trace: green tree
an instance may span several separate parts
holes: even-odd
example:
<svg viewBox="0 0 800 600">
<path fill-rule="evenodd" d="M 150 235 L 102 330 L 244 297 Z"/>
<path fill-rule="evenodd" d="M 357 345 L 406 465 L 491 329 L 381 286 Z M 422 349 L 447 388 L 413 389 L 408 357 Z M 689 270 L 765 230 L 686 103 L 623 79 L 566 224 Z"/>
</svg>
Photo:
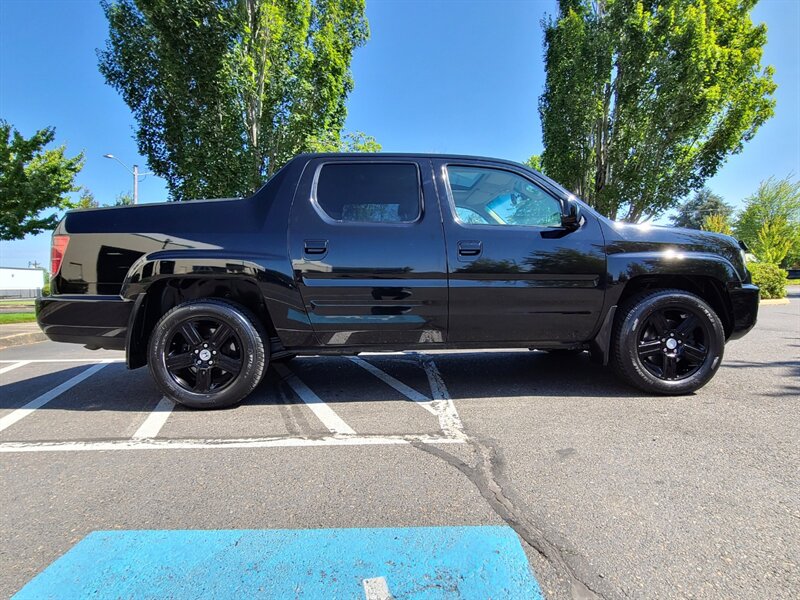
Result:
<svg viewBox="0 0 800 600">
<path fill-rule="evenodd" d="M 120 192 L 115 200 L 114 206 L 131 206 L 134 204 L 133 199 L 133 195 L 129 192 Z"/>
<path fill-rule="evenodd" d="M 353 86 L 350 64 L 354 50 L 368 40 L 368 26 L 364 13 L 364 0 L 118 0 L 101 2 L 109 23 L 110 37 L 104 50 L 99 51 L 99 67 L 107 82 L 122 94 L 138 122 L 136 140 L 152 171 L 166 179 L 171 199 L 242 196 L 250 193 L 295 154 L 313 149 L 319 140 L 340 136 L 346 115 L 345 101 Z"/>
<path fill-rule="evenodd" d="M 542 158 L 541 155 L 531 155 L 528 159 L 524 164 L 529 167 L 539 172 L 543 172 Z"/>
<path fill-rule="evenodd" d="M 367 135 L 358 131 L 341 136 L 336 132 L 312 141 L 309 146 L 309 151 L 318 152 L 343 152 L 366 153 L 376 153 L 382 150 L 381 144 L 376 141 L 374 137 Z"/>
<path fill-rule="evenodd" d="M 729 154 L 740 152 L 743 145 L 774 112 L 773 68 L 760 65 L 767 27 L 751 23 L 750 12 L 757 0 L 559 0 L 559 14 L 544 23 L 545 40 L 546 86 L 539 103 L 545 149 L 541 160 L 548 175 L 570 188 L 607 216 L 636 222 L 663 213 L 714 174 Z"/>
<path fill-rule="evenodd" d="M 676 227 L 682 227 L 694 229 L 702 229 L 706 217 L 713 215 L 720 215 L 727 219 L 731 217 L 733 213 L 733 207 L 725 202 L 721 196 L 713 192 L 706 187 L 696 191 L 694 195 L 679 206 L 676 215 L 672 217 L 672 225 Z"/>
<path fill-rule="evenodd" d="M 785 218 L 780 217 L 764 223 L 758 233 L 757 242 L 754 247 L 753 250 L 757 257 L 763 262 L 780 265 L 788 255 L 793 245 L 795 235 Z"/>
<path fill-rule="evenodd" d="M 31 137 L 27 139 L 5 121 L 0 121 L 0 240 L 12 240 L 51 229 L 57 224 L 58 216 L 54 213 L 44 216 L 40 213 L 49 209 L 60 209 L 68 206 L 69 193 L 77 191 L 74 181 L 84 162 L 83 152 L 72 158 L 66 157 L 66 146 L 49 149 L 44 149 L 55 139 L 55 129 L 50 127 L 38 131 Z"/>
<path fill-rule="evenodd" d="M 787 235 L 790 241 L 788 251 L 777 264 L 791 266 L 800 263 L 800 181 L 794 181 L 788 176 L 779 180 L 771 178 L 761 182 L 756 193 L 745 199 L 745 205 L 734 226 L 736 236 L 747 244 L 751 251 L 762 260 L 767 260 L 761 255 L 767 253 L 774 258 L 775 250 L 771 248 L 773 243 L 779 244 L 779 239 Z M 769 226 L 767 231 L 762 230 L 765 226 Z"/>
<path fill-rule="evenodd" d="M 704 217 L 701 229 L 705 231 L 720 233 L 728 235 L 732 235 L 733 231 L 728 217 L 722 214 L 711 214 Z"/>
<path fill-rule="evenodd" d="M 92 193 L 84 187 L 78 201 L 70 205 L 71 208 L 80 209 L 84 209 L 97 208 L 100 206 L 98 201 L 97 201 Z"/>
</svg>

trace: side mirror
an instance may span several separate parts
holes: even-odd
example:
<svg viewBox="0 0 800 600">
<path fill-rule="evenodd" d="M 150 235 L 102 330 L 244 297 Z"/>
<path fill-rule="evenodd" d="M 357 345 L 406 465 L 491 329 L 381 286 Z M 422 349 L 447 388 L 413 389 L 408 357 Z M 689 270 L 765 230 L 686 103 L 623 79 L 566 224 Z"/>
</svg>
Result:
<svg viewBox="0 0 800 600">
<path fill-rule="evenodd" d="M 563 228 L 570 230 L 574 230 L 579 228 L 582 216 L 581 215 L 580 205 L 575 200 L 567 200 L 564 213 L 562 214 L 561 223 Z"/>
</svg>

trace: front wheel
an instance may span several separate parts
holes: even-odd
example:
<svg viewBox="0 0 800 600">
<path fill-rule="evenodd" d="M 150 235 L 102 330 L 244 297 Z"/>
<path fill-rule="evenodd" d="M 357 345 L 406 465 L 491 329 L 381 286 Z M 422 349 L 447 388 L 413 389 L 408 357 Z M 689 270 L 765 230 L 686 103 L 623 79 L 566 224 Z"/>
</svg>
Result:
<svg viewBox="0 0 800 600">
<path fill-rule="evenodd" d="M 645 292 L 633 298 L 624 305 L 615 326 L 612 347 L 614 367 L 618 374 L 630 384 L 647 392 L 671 395 L 688 394 L 702 387 L 713 377 L 720 365 L 724 350 L 725 340 L 724 330 L 720 319 L 709 305 L 696 295 L 678 289 L 665 289 Z"/>
<path fill-rule="evenodd" d="M 195 408 L 220 408 L 234 405 L 250 394 L 260 381 L 266 369 L 268 358 L 268 347 L 264 342 L 266 337 L 258 319 L 244 307 L 218 299 L 200 299 L 186 302 L 172 309 L 161 318 L 151 334 L 148 349 L 149 369 L 157 384 L 166 396 L 181 404 Z"/>
</svg>

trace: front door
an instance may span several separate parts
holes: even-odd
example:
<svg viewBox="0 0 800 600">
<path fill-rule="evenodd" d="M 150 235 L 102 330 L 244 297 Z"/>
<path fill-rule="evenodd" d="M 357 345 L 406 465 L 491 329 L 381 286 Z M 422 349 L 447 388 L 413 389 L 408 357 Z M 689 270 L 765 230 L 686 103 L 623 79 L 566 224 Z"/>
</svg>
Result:
<svg viewBox="0 0 800 600">
<path fill-rule="evenodd" d="M 429 161 L 360 157 L 332 158 L 313 159 L 306 168 L 295 196 L 290 219 L 289 245 L 295 278 L 316 335 L 322 345 L 359 347 L 374 345 L 406 347 L 444 343 L 447 329 L 447 295 L 446 262 L 443 229 Z"/>
<path fill-rule="evenodd" d="M 603 285 L 606 267 L 603 234 L 595 216 L 586 213 L 579 228 L 571 231 L 561 227 L 562 199 L 525 170 L 503 165 L 494 166 L 476 161 L 449 162 L 442 160 L 434 162 L 447 242 L 450 293 L 448 341 L 452 343 L 487 344 L 541 342 L 575 343 L 587 340 L 598 324 L 604 299 Z"/>
</svg>

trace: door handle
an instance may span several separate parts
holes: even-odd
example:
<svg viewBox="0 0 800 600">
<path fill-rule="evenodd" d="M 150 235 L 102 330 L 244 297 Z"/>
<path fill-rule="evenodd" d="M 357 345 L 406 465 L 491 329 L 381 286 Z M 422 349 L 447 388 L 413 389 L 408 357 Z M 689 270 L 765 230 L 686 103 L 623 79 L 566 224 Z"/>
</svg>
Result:
<svg viewBox="0 0 800 600">
<path fill-rule="evenodd" d="M 304 252 L 305 254 L 318 256 L 326 254 L 328 249 L 328 240 L 304 240 Z"/>
<path fill-rule="evenodd" d="M 459 241 L 457 245 L 458 247 L 458 252 L 459 256 L 466 257 L 475 257 L 479 256 L 482 252 L 482 242 L 470 240 L 471 241 Z"/>
</svg>

